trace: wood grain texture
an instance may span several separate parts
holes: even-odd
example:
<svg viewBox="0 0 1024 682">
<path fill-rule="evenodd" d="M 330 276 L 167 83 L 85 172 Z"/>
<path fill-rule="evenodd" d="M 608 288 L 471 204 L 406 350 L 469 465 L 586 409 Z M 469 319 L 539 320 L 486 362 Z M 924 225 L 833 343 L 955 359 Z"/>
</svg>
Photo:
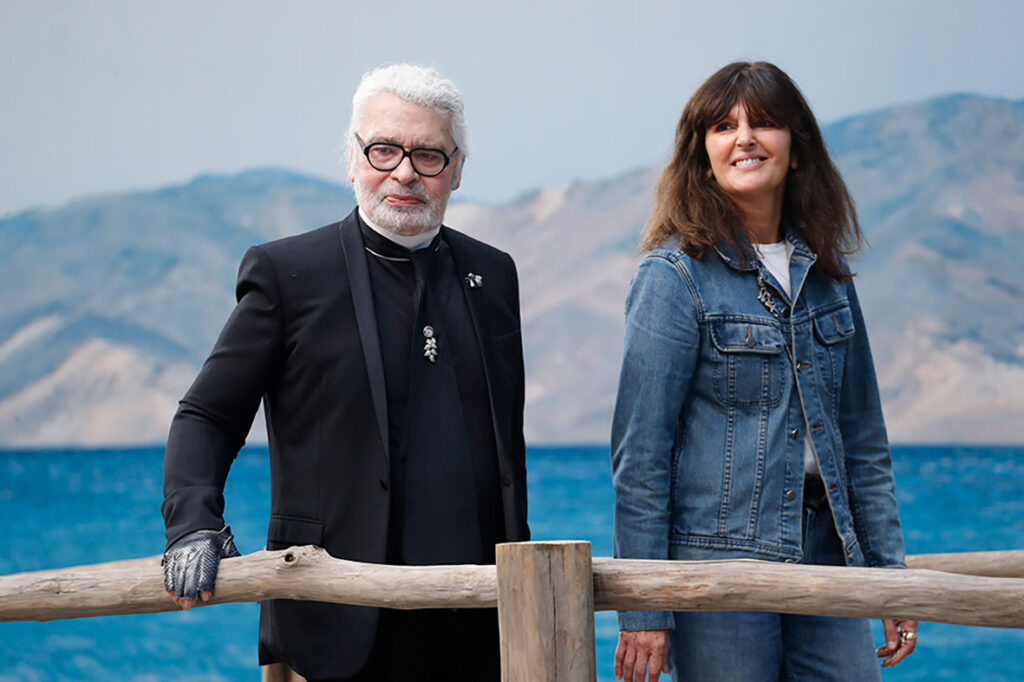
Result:
<svg viewBox="0 0 1024 682">
<path fill-rule="evenodd" d="M 981 576 L 1024 578 L 1024 551 L 1020 550 L 924 554 L 907 556 L 908 568 L 926 569 Z"/>
<path fill-rule="evenodd" d="M 305 546 L 276 551 L 259 551 L 242 557 L 221 560 L 214 597 L 203 605 L 276 599 L 308 600 L 403 609 L 438 608 L 480 608 L 496 606 L 495 566 L 391 566 L 334 559 L 320 548 Z M 161 566 L 156 562 L 149 565 L 107 568 L 95 572 L 89 566 L 0 576 L 0 622 L 20 620 L 45 621 L 65 618 L 173 611 L 180 609 L 168 597 L 164 590 Z"/>
<path fill-rule="evenodd" d="M 709 561 L 656 561 L 599 559 L 593 561 L 596 610 L 626 610 L 713 611 L 747 610 L 799 614 L 873 618 L 886 617 L 993 627 L 1024 628 L 1024 579 L 981 577 L 918 569 L 884 569 L 803 565 L 749 560 Z"/>
<path fill-rule="evenodd" d="M 499 544 L 496 548 L 499 628 L 501 637 L 502 682 L 593 682 L 596 678 L 593 607 L 594 602 L 591 563 L 591 546 L 589 542 L 568 541 Z"/>
<path fill-rule="evenodd" d="M 991 574 L 1021 576 L 1024 551 L 908 557 L 909 570 L 807 566 L 745 560 L 706 562 L 668 562 L 592 559 L 595 609 L 698 610 L 757 610 L 824 615 L 873 617 L 891 616 L 938 622 L 999 627 L 1024 627 L 1024 577 L 987 577 Z M 262 551 L 222 562 L 212 604 L 282 598 L 397 608 L 484 608 L 498 605 L 496 566 L 389 566 L 337 560 L 315 547 L 296 547 L 274 552 Z M 164 592 L 158 556 L 145 559 L 0 576 L 0 622 L 33 621 L 178 610 Z M 924 569 L 920 566 L 954 568 L 963 575 Z M 555 546 L 568 543 L 536 543 Z"/>
</svg>

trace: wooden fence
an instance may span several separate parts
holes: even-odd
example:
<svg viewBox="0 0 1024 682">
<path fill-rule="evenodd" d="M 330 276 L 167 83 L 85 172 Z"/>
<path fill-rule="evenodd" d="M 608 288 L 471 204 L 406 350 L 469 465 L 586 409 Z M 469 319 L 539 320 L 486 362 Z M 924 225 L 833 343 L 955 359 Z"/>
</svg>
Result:
<svg viewBox="0 0 1024 682">
<path fill-rule="evenodd" d="M 313 546 L 258 552 L 221 562 L 214 598 L 204 605 L 277 599 L 309 600 L 402 609 L 498 607 L 503 681 L 589 682 L 595 680 L 594 610 L 757 611 L 874 618 L 891 617 L 967 625 L 1024 628 L 1024 551 L 1013 551 L 910 556 L 907 570 L 815 566 L 746 560 L 692 562 L 625 560 L 591 557 L 590 542 L 567 541 L 499 544 L 496 566 L 388 566 L 335 559 Z M 178 610 L 165 594 L 159 556 L 144 559 L 0 576 L 0 622 L 120 615 Z"/>
</svg>

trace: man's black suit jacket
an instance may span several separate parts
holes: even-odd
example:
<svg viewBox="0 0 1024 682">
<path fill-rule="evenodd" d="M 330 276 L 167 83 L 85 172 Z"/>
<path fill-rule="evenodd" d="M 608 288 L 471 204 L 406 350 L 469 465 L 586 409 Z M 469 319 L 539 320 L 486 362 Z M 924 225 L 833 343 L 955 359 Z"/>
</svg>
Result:
<svg viewBox="0 0 1024 682">
<path fill-rule="evenodd" d="M 355 210 L 341 222 L 249 249 L 241 263 L 236 290 L 238 303 L 173 420 L 166 449 L 163 511 L 168 544 L 196 529 L 220 529 L 223 525 L 223 489 L 230 465 L 243 443 L 262 398 L 268 425 L 272 487 L 267 549 L 309 544 L 324 547 L 334 557 L 381 564 L 385 559 L 389 503 L 388 421 L 383 366 L 365 251 Z M 462 289 L 481 349 L 491 406 L 507 541 L 528 540 L 523 423 L 524 379 L 517 276 L 509 255 L 449 228 L 441 228 L 461 276 L 472 273 L 483 277 L 483 287 Z M 262 603 L 260 629 L 260 663 L 282 662 L 308 677 L 344 677 L 360 671 L 372 646 L 379 612 L 372 608 L 279 600 Z"/>
</svg>

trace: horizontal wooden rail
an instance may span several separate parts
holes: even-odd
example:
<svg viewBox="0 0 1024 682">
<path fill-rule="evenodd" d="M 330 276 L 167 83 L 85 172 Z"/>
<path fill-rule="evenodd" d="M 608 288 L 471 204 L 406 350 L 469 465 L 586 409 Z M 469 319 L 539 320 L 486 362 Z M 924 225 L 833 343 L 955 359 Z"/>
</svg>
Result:
<svg viewBox="0 0 1024 682">
<path fill-rule="evenodd" d="M 318 547 L 306 546 L 276 551 L 259 551 L 238 558 L 221 560 L 214 597 L 206 604 L 284 599 L 308 600 L 403 609 L 495 607 L 496 601 L 495 567 L 491 565 L 429 566 L 392 566 L 335 559 Z M 90 566 L 0 576 L 0 622 L 19 620 L 43 621 L 88 616 L 119 615 L 180 610 L 165 593 L 159 560 L 145 559 L 101 565 L 102 570 L 94 572 Z"/>
<path fill-rule="evenodd" d="M 1024 551 L 1018 550 L 971 552 L 911 555 L 907 556 L 907 567 L 917 569 L 928 569 L 948 572 L 982 576 L 1024 578 Z"/>
<path fill-rule="evenodd" d="M 993 627 L 1024 628 L 1024 579 L 972 576 L 920 569 L 901 570 L 802 565 L 746 560 L 696 562 L 619 560 L 594 558 L 595 610 L 733 611 L 740 610 L 865 618 L 886 617 Z"/>
<path fill-rule="evenodd" d="M 1024 628 L 1024 579 L 953 574 L 919 568 L 931 562 L 925 555 L 909 562 L 914 568 L 903 570 L 811 566 L 747 560 L 696 562 L 593 559 L 595 609 L 668 610 L 752 610 L 862 617 L 895 617 L 969 625 Z M 492 565 L 400 567 L 332 559 L 324 550 L 309 546 L 277 551 L 262 551 L 222 562 L 212 604 L 277 599 L 309 600 L 403 609 L 496 607 L 497 600 L 496 568 Z M 130 561 L 0 576 L 0 622 L 33 621 L 178 610 L 165 594 L 157 557 Z M 986 570 L 1002 565 L 1003 574 L 1020 575 L 1024 550 L 985 557 Z M 961 567 L 972 568 L 970 554 L 958 555 Z M 951 565 L 948 555 L 930 555 L 944 557 L 938 564 Z"/>
</svg>

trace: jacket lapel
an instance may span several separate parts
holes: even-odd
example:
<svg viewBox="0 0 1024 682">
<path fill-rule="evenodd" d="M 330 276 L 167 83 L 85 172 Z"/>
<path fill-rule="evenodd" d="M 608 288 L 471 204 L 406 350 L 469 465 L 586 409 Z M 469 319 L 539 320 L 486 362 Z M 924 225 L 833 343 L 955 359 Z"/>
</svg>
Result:
<svg viewBox="0 0 1024 682">
<path fill-rule="evenodd" d="M 386 461 L 390 461 L 387 405 L 383 364 L 366 255 L 357 219 L 357 213 L 355 209 L 339 225 L 339 233 L 347 269 L 355 313 L 356 325 L 361 341 L 380 438 Z"/>
<path fill-rule="evenodd" d="M 496 366 L 495 351 L 490 341 L 495 335 L 494 311 L 500 309 L 500 302 L 491 300 L 492 296 L 498 295 L 494 286 L 490 287 L 470 288 L 465 279 L 470 273 L 483 274 L 478 272 L 479 265 L 473 257 L 472 249 L 462 235 L 446 227 L 442 227 L 444 235 L 450 247 L 463 294 L 481 352 L 498 453 L 499 461 L 505 461 L 505 446 L 507 434 L 502 420 L 497 419 L 495 376 L 501 376 Z"/>
</svg>

